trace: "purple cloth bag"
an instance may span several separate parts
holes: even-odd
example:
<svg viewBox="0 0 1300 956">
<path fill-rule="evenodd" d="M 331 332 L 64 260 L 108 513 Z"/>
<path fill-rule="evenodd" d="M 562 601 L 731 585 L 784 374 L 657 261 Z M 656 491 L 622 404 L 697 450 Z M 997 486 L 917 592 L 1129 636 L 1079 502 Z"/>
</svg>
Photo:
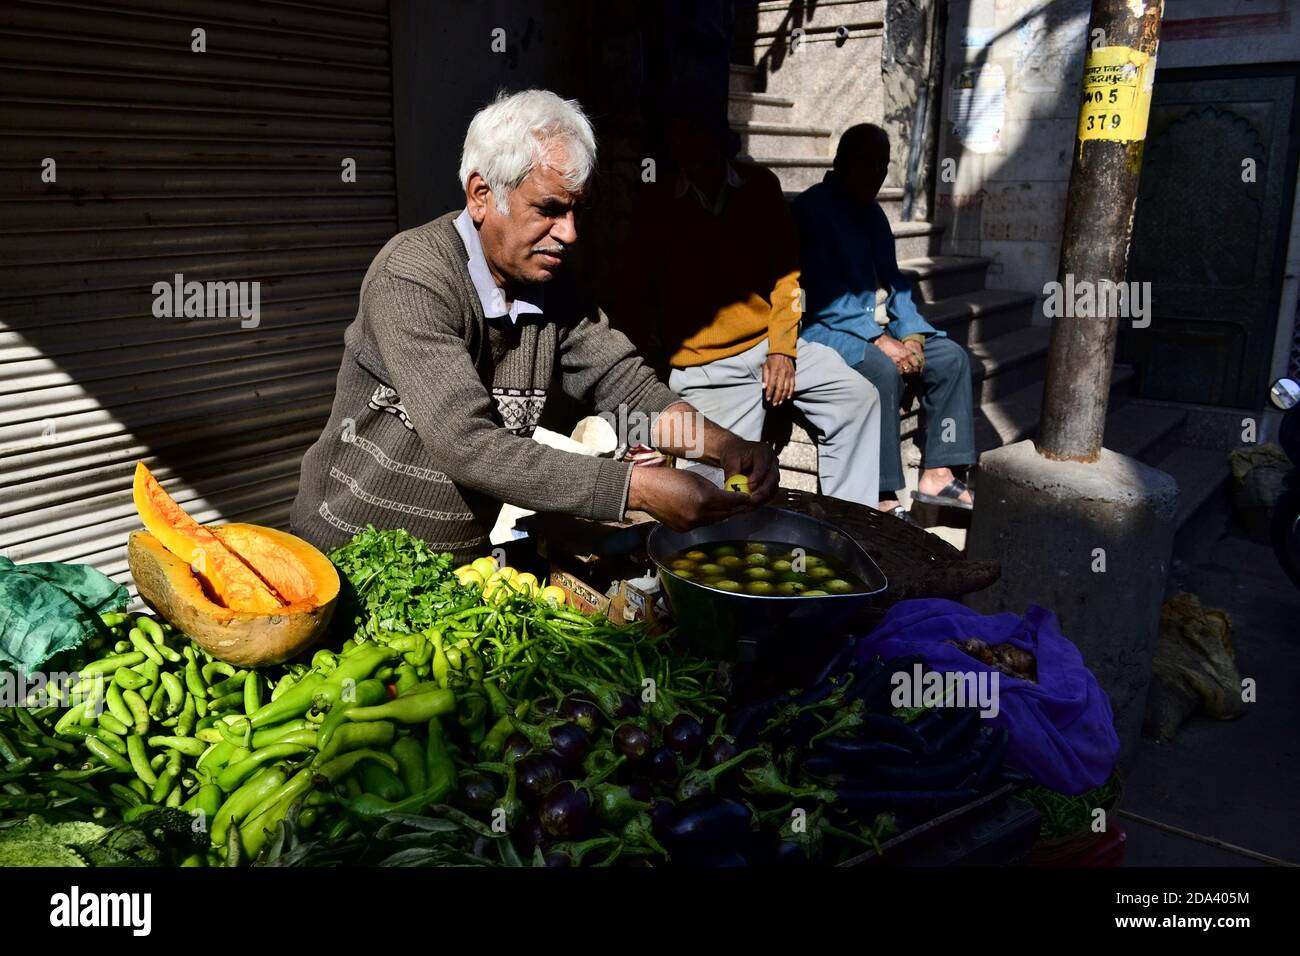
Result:
<svg viewBox="0 0 1300 956">
<path fill-rule="evenodd" d="M 1011 612 L 985 616 L 951 600 L 920 599 L 901 601 L 888 611 L 878 628 L 859 641 L 855 656 L 859 662 L 880 654 L 883 659 L 916 654 L 938 672 L 977 673 L 996 670 L 944 641 L 976 638 L 992 645 L 1007 642 L 1032 653 L 1037 661 L 1038 684 L 999 673 L 998 714 L 988 720 L 993 726 L 1005 726 L 1010 734 L 1006 765 L 1026 772 L 1047 788 L 1074 795 L 1107 782 L 1120 752 L 1109 699 L 1085 665 L 1076 646 L 1063 636 L 1053 612 L 1031 604 L 1023 618 Z"/>
</svg>

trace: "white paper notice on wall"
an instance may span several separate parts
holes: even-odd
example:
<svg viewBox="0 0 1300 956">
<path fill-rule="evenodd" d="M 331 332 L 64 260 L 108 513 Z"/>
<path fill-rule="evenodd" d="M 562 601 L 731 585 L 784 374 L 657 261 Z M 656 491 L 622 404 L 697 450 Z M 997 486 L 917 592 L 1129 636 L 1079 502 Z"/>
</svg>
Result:
<svg viewBox="0 0 1300 956">
<path fill-rule="evenodd" d="M 1007 81 L 1005 73 L 1001 66 L 993 64 L 959 72 L 954 78 L 950 92 L 949 114 L 954 134 L 966 149 L 978 153 L 990 153 L 1000 148 L 1002 141 L 1001 135 L 1005 118 Z"/>
<path fill-rule="evenodd" d="M 993 27 L 982 27 L 966 26 L 963 36 L 963 47 L 967 49 L 979 49 L 986 48 L 992 45 L 996 33 Z"/>
</svg>

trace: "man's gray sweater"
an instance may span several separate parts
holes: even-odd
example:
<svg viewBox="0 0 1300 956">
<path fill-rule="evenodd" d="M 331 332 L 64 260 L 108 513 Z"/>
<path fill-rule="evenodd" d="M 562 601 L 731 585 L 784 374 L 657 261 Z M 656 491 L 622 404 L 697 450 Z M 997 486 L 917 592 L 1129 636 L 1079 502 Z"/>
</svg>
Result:
<svg viewBox="0 0 1300 956">
<path fill-rule="evenodd" d="M 564 274 L 546 284 L 543 315 L 522 317 L 513 327 L 507 319 L 487 320 L 467 269 L 467 251 L 450 213 L 392 238 L 374 259 L 362 283 L 358 315 L 348 328 L 332 411 L 322 435 L 306 453 L 291 518 L 293 532 L 322 549 L 335 548 L 370 523 L 381 529 L 403 528 L 461 560 L 486 551 L 488 536 L 502 501 L 535 510 L 574 514 L 600 520 L 621 519 L 626 508 L 631 465 L 552 449 L 531 440 L 554 375 L 565 393 L 614 412 L 620 406 L 650 415 L 679 400 L 641 360 L 627 340 Z"/>
</svg>

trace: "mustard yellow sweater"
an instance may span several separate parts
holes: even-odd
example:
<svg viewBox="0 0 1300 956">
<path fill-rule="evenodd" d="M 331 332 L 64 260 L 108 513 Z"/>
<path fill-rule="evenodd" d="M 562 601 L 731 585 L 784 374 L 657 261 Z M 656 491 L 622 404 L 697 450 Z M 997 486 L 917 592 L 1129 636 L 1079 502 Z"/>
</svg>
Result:
<svg viewBox="0 0 1300 956">
<path fill-rule="evenodd" d="M 676 198 L 673 181 L 643 184 L 625 251 L 615 321 L 654 363 L 680 368 L 697 366 L 744 352 L 767 338 L 770 352 L 795 357 L 799 323 L 797 231 L 776 176 L 765 168 L 740 159 L 731 161 L 743 184 L 728 188 L 721 214 L 715 216 L 689 191 Z"/>
</svg>

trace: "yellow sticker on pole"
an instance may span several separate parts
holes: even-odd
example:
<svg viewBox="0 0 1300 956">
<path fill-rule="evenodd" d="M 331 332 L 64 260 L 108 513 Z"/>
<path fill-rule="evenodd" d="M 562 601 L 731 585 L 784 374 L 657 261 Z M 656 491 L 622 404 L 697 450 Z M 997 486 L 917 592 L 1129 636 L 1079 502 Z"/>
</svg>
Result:
<svg viewBox="0 0 1300 956">
<path fill-rule="evenodd" d="M 1139 141 L 1145 139 L 1155 68 L 1155 57 L 1129 47 L 1110 46 L 1090 50 L 1084 65 L 1082 102 L 1077 133 L 1078 140 Z"/>
</svg>

